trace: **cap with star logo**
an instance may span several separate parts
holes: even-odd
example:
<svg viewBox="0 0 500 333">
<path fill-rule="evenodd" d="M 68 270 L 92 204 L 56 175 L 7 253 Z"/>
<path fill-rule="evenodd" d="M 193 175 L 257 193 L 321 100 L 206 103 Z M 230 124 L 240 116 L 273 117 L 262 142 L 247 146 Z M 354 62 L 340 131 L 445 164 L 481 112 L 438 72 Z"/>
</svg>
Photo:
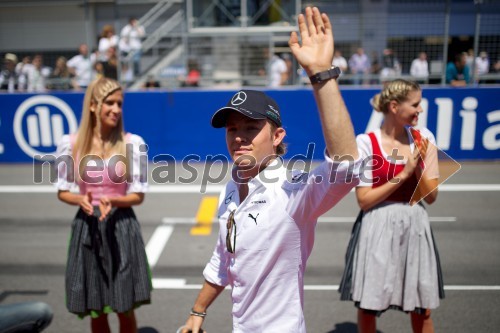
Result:
<svg viewBox="0 0 500 333">
<path fill-rule="evenodd" d="M 240 90 L 233 96 L 226 106 L 216 111 L 212 117 L 211 121 L 212 127 L 219 128 L 225 127 L 227 118 L 230 112 L 236 111 L 252 119 L 268 119 L 274 122 L 278 127 L 282 126 L 279 108 L 276 101 L 261 91 L 249 90 Z"/>
</svg>

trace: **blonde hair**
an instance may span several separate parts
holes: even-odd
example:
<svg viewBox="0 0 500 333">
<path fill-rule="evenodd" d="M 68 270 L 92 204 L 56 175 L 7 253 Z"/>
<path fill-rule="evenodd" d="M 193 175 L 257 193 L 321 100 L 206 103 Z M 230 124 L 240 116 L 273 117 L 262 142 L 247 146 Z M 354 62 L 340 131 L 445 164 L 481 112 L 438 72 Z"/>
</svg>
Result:
<svg viewBox="0 0 500 333">
<path fill-rule="evenodd" d="M 379 112 L 387 113 L 389 104 L 391 101 L 395 101 L 399 103 L 405 102 L 408 98 L 409 93 L 415 91 L 420 91 L 421 89 L 418 83 L 401 79 L 396 79 L 385 84 L 381 92 L 375 95 L 372 100 L 371 103 L 374 109 Z"/>
<path fill-rule="evenodd" d="M 126 146 L 123 129 L 123 117 L 119 118 L 117 126 L 112 130 L 109 140 L 105 143 L 101 136 L 101 122 L 100 115 L 103 102 L 108 96 L 117 91 L 123 89 L 116 80 L 102 77 L 92 82 L 87 88 L 84 99 L 82 115 L 73 150 L 73 157 L 75 161 L 75 165 L 79 165 L 80 159 L 91 153 L 93 140 L 96 135 L 100 142 L 102 150 L 98 156 L 104 159 L 110 157 L 112 153 L 117 153 L 125 156 L 126 150 Z M 80 170 L 80 175 L 84 170 Z"/>
<path fill-rule="evenodd" d="M 107 38 L 110 32 L 114 34 L 114 28 L 113 26 L 108 24 L 109 25 L 104 25 L 102 29 L 101 36 L 103 38 Z"/>
</svg>

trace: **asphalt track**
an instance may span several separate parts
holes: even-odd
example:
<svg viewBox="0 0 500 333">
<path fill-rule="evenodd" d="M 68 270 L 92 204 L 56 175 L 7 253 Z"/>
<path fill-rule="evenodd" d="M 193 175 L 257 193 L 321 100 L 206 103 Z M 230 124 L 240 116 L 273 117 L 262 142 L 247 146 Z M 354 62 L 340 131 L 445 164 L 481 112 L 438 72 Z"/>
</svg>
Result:
<svg viewBox="0 0 500 333">
<path fill-rule="evenodd" d="M 462 163 L 462 169 L 441 187 L 437 202 L 428 208 L 431 222 L 440 252 L 445 281 L 446 297 L 432 314 L 437 332 L 498 332 L 500 322 L 500 163 Z M 64 305 L 64 274 L 70 222 L 77 209 L 57 201 L 54 191 L 45 179 L 42 184 L 33 184 L 33 168 L 29 165 L 0 165 L 0 304 L 32 300 L 47 302 L 54 310 L 54 320 L 45 332 L 54 333 L 90 332 L 88 319 L 81 320 L 68 313 Z M 204 194 L 200 193 L 200 178 L 192 185 L 171 184 L 153 185 L 143 204 L 136 208 L 152 268 L 155 288 L 151 305 L 141 307 L 136 312 L 141 333 L 173 333 L 184 321 L 203 281 L 201 273 L 213 249 L 218 226 L 211 224 L 213 204 L 219 187 L 209 186 Z M 323 216 L 317 228 L 315 248 L 309 260 L 305 280 L 305 314 L 308 333 L 345 333 L 356 332 L 356 310 L 350 302 L 340 302 L 336 289 L 343 270 L 343 258 L 354 218 L 358 209 L 352 192 L 336 207 Z M 205 329 L 211 333 L 231 333 L 231 324 L 229 292 L 225 291 L 209 309 Z M 378 332 L 411 332 L 408 315 L 390 310 L 378 320 Z M 110 316 L 114 332 L 118 332 L 116 318 Z"/>
</svg>

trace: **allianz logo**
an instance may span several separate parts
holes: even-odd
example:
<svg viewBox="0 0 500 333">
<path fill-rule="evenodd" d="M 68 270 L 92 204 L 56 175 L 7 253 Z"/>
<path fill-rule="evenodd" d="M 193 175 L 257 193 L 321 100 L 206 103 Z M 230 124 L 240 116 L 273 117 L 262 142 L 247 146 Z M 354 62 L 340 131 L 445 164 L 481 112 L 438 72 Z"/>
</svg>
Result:
<svg viewBox="0 0 500 333">
<path fill-rule="evenodd" d="M 470 151 L 482 147 L 487 150 L 500 150 L 500 110 L 494 110 L 487 112 L 479 107 L 479 100 L 471 95 L 463 98 L 459 106 L 455 109 L 453 98 L 435 98 L 429 115 L 429 99 L 423 98 L 421 104 L 424 111 L 419 117 L 419 127 L 427 127 L 428 117 L 436 117 L 436 129 L 435 134 L 438 147 L 445 151 L 450 149 L 452 141 L 452 136 L 460 135 L 460 150 Z M 38 155 L 54 154 L 62 136 L 67 133 L 76 132 L 78 124 L 73 111 L 66 102 L 54 96 L 46 95 L 38 95 L 28 98 L 19 105 L 14 116 L 13 129 L 17 143 L 24 153 L 31 157 Z M 367 125 L 365 132 L 369 132 L 379 127 L 383 120 L 383 114 L 373 110 Z M 458 112 L 459 120 L 454 122 L 454 112 Z M 3 146 L 0 146 L 0 153 L 4 153 Z"/>
<path fill-rule="evenodd" d="M 480 144 L 485 150 L 496 150 L 500 149 L 500 110 L 495 110 L 487 112 L 483 110 L 478 111 L 479 102 L 476 97 L 469 96 L 464 98 L 457 109 L 461 121 L 454 121 L 454 102 L 452 98 L 435 98 L 430 113 L 429 111 L 429 99 L 423 98 L 421 104 L 424 111 L 419 116 L 419 123 L 417 127 L 427 127 L 428 117 L 436 117 L 436 130 L 435 134 L 437 146 L 441 149 L 445 151 L 450 149 L 452 141 L 452 136 L 460 135 L 460 149 L 465 151 L 477 149 Z M 369 132 L 379 128 L 383 120 L 383 113 L 373 110 L 366 128 L 365 132 Z M 482 137 L 480 132 L 476 135 L 477 130 L 482 131 Z"/>
<path fill-rule="evenodd" d="M 20 148 L 29 156 L 50 154 L 54 154 L 62 136 L 67 133 L 74 133 L 77 129 L 77 122 L 73 111 L 69 105 L 64 101 L 54 96 L 44 95 L 37 95 L 24 100 L 17 109 L 14 117 L 13 128 L 15 138 Z"/>
</svg>

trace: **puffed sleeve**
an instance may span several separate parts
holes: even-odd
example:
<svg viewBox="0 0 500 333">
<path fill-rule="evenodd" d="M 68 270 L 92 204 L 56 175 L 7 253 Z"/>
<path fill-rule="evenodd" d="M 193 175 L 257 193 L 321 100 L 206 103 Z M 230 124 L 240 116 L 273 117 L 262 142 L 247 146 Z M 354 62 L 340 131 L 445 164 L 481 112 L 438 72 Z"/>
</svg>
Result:
<svg viewBox="0 0 500 333">
<path fill-rule="evenodd" d="M 57 182 L 54 184 L 57 189 L 63 191 L 68 191 L 72 189 L 75 185 L 74 161 L 73 160 L 71 144 L 70 135 L 63 135 L 58 145 L 56 153 L 56 158 L 53 166 L 57 172 Z"/>
<path fill-rule="evenodd" d="M 363 187 L 372 187 L 372 172 L 371 168 L 372 168 L 373 159 L 369 157 L 373 156 L 371 140 L 367 134 L 359 134 L 356 138 L 358 148 L 358 152 L 362 161 L 359 174 L 359 182 L 358 186 Z"/>
<path fill-rule="evenodd" d="M 128 184 L 127 193 L 144 193 L 148 191 L 148 165 L 147 146 L 143 138 L 139 136 L 131 133 L 128 140 L 128 144 L 133 144 L 132 151 L 132 181 Z"/>
</svg>

